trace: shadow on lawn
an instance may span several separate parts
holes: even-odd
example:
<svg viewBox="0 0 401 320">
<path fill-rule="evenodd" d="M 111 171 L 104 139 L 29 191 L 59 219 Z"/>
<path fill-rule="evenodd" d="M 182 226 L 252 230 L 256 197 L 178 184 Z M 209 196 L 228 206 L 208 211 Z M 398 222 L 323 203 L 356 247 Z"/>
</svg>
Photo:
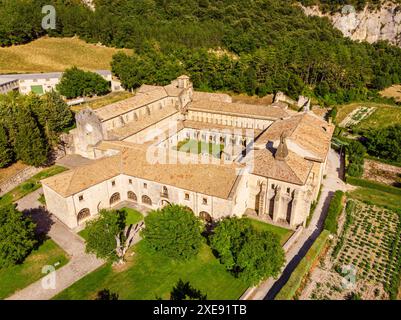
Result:
<svg viewBox="0 0 401 320">
<path fill-rule="evenodd" d="M 38 243 L 37 243 L 36 247 L 38 247 L 43 244 L 43 242 L 49 239 L 49 238 L 48 234 L 54 222 L 51 218 L 51 213 L 44 207 L 41 206 L 37 208 L 28 209 L 23 211 L 23 214 L 31 218 L 32 220 L 36 225 L 36 231 Z"/>
</svg>

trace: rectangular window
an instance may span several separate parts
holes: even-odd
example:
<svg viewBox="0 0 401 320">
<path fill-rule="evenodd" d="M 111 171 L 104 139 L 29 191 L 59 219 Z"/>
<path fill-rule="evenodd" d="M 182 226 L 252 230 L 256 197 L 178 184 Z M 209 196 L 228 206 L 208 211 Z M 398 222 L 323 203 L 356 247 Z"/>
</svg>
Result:
<svg viewBox="0 0 401 320">
<path fill-rule="evenodd" d="M 147 183 L 144 183 L 143 186 L 146 190 L 147 188 Z"/>
<path fill-rule="evenodd" d="M 83 195 L 80 195 L 79 197 L 79 201 L 83 201 L 84 199 Z"/>
<path fill-rule="evenodd" d="M 189 200 L 189 194 L 187 193 L 185 193 L 185 200 Z"/>
<path fill-rule="evenodd" d="M 129 179 L 129 184 L 132 184 L 132 179 Z"/>
<path fill-rule="evenodd" d="M 113 187 L 117 184 L 116 183 L 115 181 L 112 181 L 112 185 Z"/>
<path fill-rule="evenodd" d="M 202 201 L 202 203 L 203 205 L 207 205 L 207 198 L 203 198 Z"/>
</svg>

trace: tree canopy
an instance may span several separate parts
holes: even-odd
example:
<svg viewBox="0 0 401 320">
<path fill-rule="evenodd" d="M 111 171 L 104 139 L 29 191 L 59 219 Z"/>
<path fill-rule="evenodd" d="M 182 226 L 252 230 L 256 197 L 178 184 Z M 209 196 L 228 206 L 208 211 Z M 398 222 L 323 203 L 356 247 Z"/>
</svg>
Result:
<svg viewBox="0 0 401 320">
<path fill-rule="evenodd" d="M 113 62 L 113 71 L 120 77 L 125 88 L 135 88 L 144 83 L 163 84 L 173 79 L 181 72 L 186 72 L 193 78 L 195 87 L 205 90 L 225 90 L 263 95 L 281 90 L 294 97 L 300 93 L 314 95 L 323 103 L 329 104 L 374 98 L 378 98 L 377 91 L 401 80 L 401 49 L 382 42 L 373 44 L 354 42 L 346 38 L 325 19 L 306 16 L 294 0 L 258 0 L 254 1 L 240 0 L 236 1 L 180 0 L 95 0 L 96 10 L 92 11 L 77 1 L 64 2 L 53 0 L 45 3 L 55 5 L 57 14 L 57 29 L 47 31 L 50 36 L 70 36 L 77 35 L 87 41 L 122 48 L 132 48 L 136 53 L 131 57 L 116 56 Z M 32 0 L 29 5 L 23 0 L 0 0 L 4 8 L 0 16 L 1 46 L 27 42 L 44 34 L 40 27 L 40 16 L 36 8 L 44 4 L 44 0 Z M 319 2 L 339 6 L 349 3 L 362 5 L 368 1 L 350 0 L 342 1 L 322 0 Z"/>
<path fill-rule="evenodd" d="M 35 234 L 36 224 L 32 222 L 32 220 L 24 215 L 16 209 L 15 205 L 0 206 L 0 268 L 7 267 L 23 262 L 26 257 L 33 249 L 37 242 Z"/>
<path fill-rule="evenodd" d="M 227 269 L 236 276 L 242 278 L 248 285 L 256 285 L 261 281 L 271 276 L 275 277 L 278 275 L 285 261 L 284 251 L 281 246 L 278 236 L 270 232 L 265 231 L 261 232 L 255 229 L 247 219 L 227 218 L 220 222 L 215 229 L 210 241 L 212 249 L 216 251 L 221 262 Z"/>
<path fill-rule="evenodd" d="M 145 218 L 145 229 L 141 232 L 144 239 L 150 248 L 174 259 L 183 260 L 188 259 L 198 254 L 202 241 L 202 222 L 191 211 L 184 207 L 177 205 L 172 205 L 150 212 Z"/>
<path fill-rule="evenodd" d="M 43 165 L 47 162 L 49 152 L 53 146 L 57 144 L 59 134 L 71 125 L 73 118 L 72 113 L 67 105 L 56 92 L 50 92 L 40 96 L 34 94 L 24 95 L 15 92 L 11 92 L 5 95 L 0 95 L 0 154 L 2 154 L 0 165 L 2 167 L 10 164 L 15 160 L 21 160 L 25 163 L 30 165 L 37 166 Z"/>
<path fill-rule="evenodd" d="M 374 156 L 384 159 L 391 160 L 397 162 L 401 162 L 401 124 L 391 126 L 374 130 L 370 130 L 364 133 L 365 138 L 366 136 L 365 144 L 369 153 Z"/>
<path fill-rule="evenodd" d="M 110 84 L 103 77 L 96 73 L 88 71 L 84 71 L 73 66 L 72 68 L 65 70 L 59 83 L 57 86 L 57 90 L 64 96 L 67 98 L 74 98 L 86 96 L 103 95 L 110 92 Z"/>
</svg>

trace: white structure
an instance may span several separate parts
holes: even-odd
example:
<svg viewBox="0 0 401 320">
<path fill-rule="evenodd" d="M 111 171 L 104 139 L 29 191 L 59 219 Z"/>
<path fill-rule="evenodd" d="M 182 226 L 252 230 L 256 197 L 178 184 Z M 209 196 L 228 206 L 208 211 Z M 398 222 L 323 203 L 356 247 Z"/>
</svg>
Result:
<svg viewBox="0 0 401 320">
<path fill-rule="evenodd" d="M 27 94 L 33 92 L 38 94 L 42 94 L 54 90 L 56 90 L 56 86 L 59 82 L 62 76 L 63 72 L 54 72 L 50 73 L 41 73 L 19 74 L 8 74 L 0 75 L 0 93 L 6 93 L 13 90 L 18 90 L 22 94 Z M 95 72 L 102 76 L 105 80 L 111 82 L 111 91 L 122 91 L 121 85 L 118 80 L 113 79 L 110 71 L 106 70 L 99 70 Z M 8 83 L 12 83 L 12 85 L 7 87 L 6 84 Z"/>
<path fill-rule="evenodd" d="M 70 227 L 74 228 L 96 214 L 103 208 L 111 208 L 125 201 L 156 209 L 172 203 L 183 204 L 205 220 L 218 219 L 227 216 L 255 215 L 267 221 L 283 223 L 292 228 L 305 224 L 312 202 L 316 200 L 325 169 L 334 126 L 309 111 L 298 113 L 288 110 L 283 106 L 264 106 L 234 103 L 228 95 L 194 92 L 188 76 L 181 76 L 166 87 L 143 85 L 134 97 L 95 110 L 85 109 L 76 116 L 77 128 L 70 132 L 69 151 L 94 160 L 91 164 L 73 169 L 42 181 L 48 209 Z M 212 155 L 198 156 L 198 143 L 208 146 L 205 153 L 209 153 L 209 145 L 217 147 L 217 152 L 212 151 Z M 195 146 L 194 155 L 179 151 L 182 141 Z"/>
</svg>

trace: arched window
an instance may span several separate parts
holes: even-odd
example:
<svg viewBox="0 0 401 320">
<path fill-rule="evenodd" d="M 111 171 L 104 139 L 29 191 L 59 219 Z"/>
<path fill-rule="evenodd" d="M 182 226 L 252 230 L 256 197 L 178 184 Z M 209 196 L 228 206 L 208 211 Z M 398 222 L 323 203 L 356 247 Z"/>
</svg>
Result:
<svg viewBox="0 0 401 320">
<path fill-rule="evenodd" d="M 115 193 L 111 196 L 110 201 L 110 205 L 112 205 L 117 202 L 120 201 L 121 197 L 120 198 L 120 193 Z"/>
<path fill-rule="evenodd" d="M 148 196 L 144 195 L 142 197 L 142 203 L 150 206 L 152 205 L 152 201 Z"/>
<path fill-rule="evenodd" d="M 137 202 L 137 197 L 135 193 L 131 191 L 128 191 L 127 196 L 128 199 L 133 201 Z"/>
<path fill-rule="evenodd" d="M 78 224 L 80 224 L 90 216 L 90 210 L 87 208 L 83 208 L 85 209 L 80 210 L 77 216 L 77 220 Z"/>
<path fill-rule="evenodd" d="M 166 186 L 163 186 L 162 191 L 162 196 L 168 197 L 168 190 Z"/>
<path fill-rule="evenodd" d="M 206 212 L 202 211 L 201 213 L 200 211 L 199 217 L 204 221 L 208 223 L 211 223 L 213 220 L 210 214 Z"/>
</svg>

